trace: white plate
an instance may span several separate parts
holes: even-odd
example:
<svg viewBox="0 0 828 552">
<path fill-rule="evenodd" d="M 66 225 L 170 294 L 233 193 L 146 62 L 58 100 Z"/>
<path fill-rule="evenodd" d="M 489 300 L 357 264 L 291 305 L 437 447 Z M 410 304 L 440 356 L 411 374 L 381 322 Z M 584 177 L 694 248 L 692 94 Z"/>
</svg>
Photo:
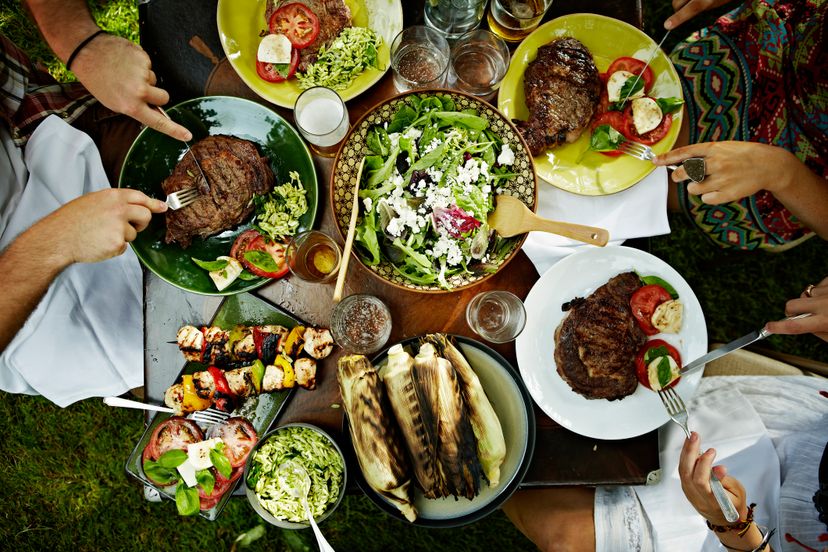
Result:
<svg viewBox="0 0 828 552">
<path fill-rule="evenodd" d="M 527 315 L 526 328 L 516 341 L 517 360 L 522 377 L 533 399 L 548 416 L 564 427 L 578 434 L 599 439 L 624 439 L 641 435 L 659 427 L 670 420 L 657 394 L 640 384 L 634 393 L 620 400 L 588 399 L 573 391 L 557 372 L 554 357 L 555 342 L 554 334 L 565 313 L 560 309 L 563 303 L 577 297 L 586 297 L 614 276 L 627 271 L 637 271 L 641 276 L 654 275 L 662 278 L 675 287 L 684 306 L 684 318 L 680 334 L 661 334 L 651 337 L 663 339 L 679 350 L 683 363 L 689 362 L 707 352 L 707 331 L 703 313 L 698 300 L 687 282 L 669 265 L 655 256 L 636 249 L 618 246 L 609 246 L 605 248 L 593 248 L 573 254 L 554 265 L 536 283 L 525 300 Z M 697 388 L 701 375 L 699 371 L 683 378 L 675 388 L 687 404 Z"/>
</svg>

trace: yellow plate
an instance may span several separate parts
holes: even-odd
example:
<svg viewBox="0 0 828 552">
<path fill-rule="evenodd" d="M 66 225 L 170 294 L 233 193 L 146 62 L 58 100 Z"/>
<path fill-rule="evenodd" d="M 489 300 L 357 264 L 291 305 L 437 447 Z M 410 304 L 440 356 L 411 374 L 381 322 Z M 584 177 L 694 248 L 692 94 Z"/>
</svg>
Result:
<svg viewBox="0 0 828 552">
<path fill-rule="evenodd" d="M 280 83 L 270 83 L 260 78 L 256 71 L 256 56 L 260 39 L 259 33 L 268 28 L 264 17 L 266 0 L 219 0 L 217 10 L 217 21 L 219 37 L 226 55 L 234 69 L 247 86 L 264 99 L 282 107 L 293 108 L 296 99 L 301 91 L 295 79 Z M 380 70 L 369 68 L 359 75 L 349 87 L 339 92 L 343 99 L 347 101 L 367 90 L 381 78 L 390 66 L 390 44 L 403 25 L 402 5 L 400 0 L 344 0 L 351 10 L 353 26 L 371 28 L 383 38 L 379 52 Z"/>
<path fill-rule="evenodd" d="M 527 120 L 528 112 L 525 103 L 523 74 L 529 62 L 535 59 L 538 48 L 557 38 L 568 36 L 579 39 L 592 53 L 598 70 L 604 73 L 613 60 L 621 56 L 633 57 L 646 61 L 657 45 L 653 40 L 640 30 L 619 20 L 594 14 L 574 14 L 555 19 L 541 26 L 526 38 L 515 51 L 508 71 L 499 90 L 498 107 L 509 119 Z M 537 174 L 542 179 L 564 190 L 583 195 L 607 195 L 627 189 L 648 175 L 655 167 L 650 163 L 627 156 L 610 157 L 588 150 L 590 133 L 585 131 L 576 142 L 548 150 L 534 159 Z M 679 78 L 672 64 L 663 51 L 659 51 L 650 64 L 656 78 L 650 95 L 654 97 L 683 97 Z M 652 147 L 656 153 L 664 153 L 672 148 L 680 132 L 682 113 L 673 113 L 673 124 L 666 137 Z"/>
</svg>

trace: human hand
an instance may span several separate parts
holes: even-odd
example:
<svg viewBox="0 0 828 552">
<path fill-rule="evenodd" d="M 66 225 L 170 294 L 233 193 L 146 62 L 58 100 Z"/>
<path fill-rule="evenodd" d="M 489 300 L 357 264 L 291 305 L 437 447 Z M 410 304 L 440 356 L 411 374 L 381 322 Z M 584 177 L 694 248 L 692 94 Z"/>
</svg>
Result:
<svg viewBox="0 0 828 552">
<path fill-rule="evenodd" d="M 810 312 L 812 316 L 796 320 L 769 322 L 766 326 L 767 330 L 775 334 L 793 335 L 798 334 L 811 333 L 828 342 L 828 278 L 824 278 L 821 282 L 802 293 L 800 298 L 789 300 L 786 304 L 786 315 L 791 316 Z"/>
<path fill-rule="evenodd" d="M 697 511 L 712 524 L 721 525 L 729 525 L 722 512 L 712 492 L 710 485 L 711 468 L 721 483 L 739 514 L 740 519 L 745 519 L 747 514 L 747 505 L 745 489 L 737 479 L 728 476 L 724 466 L 711 467 L 715 456 L 715 449 L 709 449 L 699 457 L 700 441 L 697 433 L 693 432 L 690 439 L 686 439 L 680 457 L 678 469 L 682 488 L 688 500 Z"/>
<path fill-rule="evenodd" d="M 121 254 L 126 250 L 127 244 L 137 238 L 137 233 L 145 229 L 151 220 L 152 214 L 165 212 L 168 206 L 162 201 L 150 198 L 138 190 L 125 189 L 107 189 L 86 194 L 62 206 L 37 224 L 55 247 L 64 265 L 81 262 L 98 262 Z"/>
<path fill-rule="evenodd" d="M 660 166 L 681 163 L 691 157 L 701 157 L 705 159 L 706 177 L 702 182 L 690 182 L 686 190 L 693 195 L 699 195 L 705 203 L 715 205 L 738 200 L 750 196 L 763 189 L 774 193 L 792 185 L 804 165 L 792 154 L 783 148 L 754 142 L 725 141 L 702 143 L 681 147 L 656 157 L 652 163 Z M 681 166 L 672 173 L 672 180 L 677 183 L 688 179 L 685 169 Z"/>
<path fill-rule="evenodd" d="M 189 130 L 163 116 L 154 106 L 165 105 L 169 100 L 169 94 L 163 89 L 156 87 L 156 76 L 152 70 L 149 56 L 137 45 L 126 39 L 107 34 L 97 37 L 79 52 L 72 65 L 72 70 L 87 90 L 105 106 L 114 111 L 127 115 L 152 128 L 179 140 L 188 141 L 193 138 Z"/>
<path fill-rule="evenodd" d="M 671 30 L 699 14 L 701 12 L 716 8 L 729 2 L 731 0 L 673 0 L 672 4 L 676 13 L 665 21 L 664 29 Z"/>
</svg>

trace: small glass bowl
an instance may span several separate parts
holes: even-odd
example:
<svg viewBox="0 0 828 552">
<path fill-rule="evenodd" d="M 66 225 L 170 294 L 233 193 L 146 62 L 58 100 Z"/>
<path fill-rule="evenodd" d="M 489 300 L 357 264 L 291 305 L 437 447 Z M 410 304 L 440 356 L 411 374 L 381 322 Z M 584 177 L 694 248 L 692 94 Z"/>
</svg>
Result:
<svg viewBox="0 0 828 552">
<path fill-rule="evenodd" d="M 355 294 L 346 297 L 334 308 L 331 318 L 331 331 L 334 339 L 346 352 L 360 354 L 369 354 L 379 351 L 389 339 L 392 327 L 391 313 L 387 306 L 379 298 L 366 294 Z"/>
</svg>

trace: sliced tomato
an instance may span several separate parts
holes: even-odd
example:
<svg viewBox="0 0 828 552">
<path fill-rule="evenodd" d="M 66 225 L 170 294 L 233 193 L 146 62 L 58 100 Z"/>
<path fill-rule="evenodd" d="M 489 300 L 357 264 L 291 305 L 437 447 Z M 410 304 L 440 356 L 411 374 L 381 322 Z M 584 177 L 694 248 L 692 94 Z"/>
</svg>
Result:
<svg viewBox="0 0 828 552">
<path fill-rule="evenodd" d="M 188 444 L 194 443 L 204 440 L 203 432 L 195 422 L 179 416 L 173 416 L 162 422 L 155 428 L 147 446 L 148 452 L 148 457 L 156 461 L 161 455 L 170 450 L 186 450 Z"/>
<path fill-rule="evenodd" d="M 612 62 L 605 74 L 610 75 L 618 71 L 626 71 L 636 75 L 641 74 L 641 77 L 644 81 L 644 88 L 645 94 L 649 92 L 654 81 L 654 74 L 651 68 L 647 66 L 645 62 L 631 57 L 620 57 Z M 641 70 L 644 70 L 643 75 Z"/>
<path fill-rule="evenodd" d="M 630 306 L 633 314 L 641 329 L 648 335 L 654 335 L 660 332 L 654 327 L 651 320 L 657 306 L 671 299 L 670 293 L 662 287 L 656 284 L 650 284 L 640 288 L 633 293 L 630 300 Z"/>
<path fill-rule="evenodd" d="M 256 68 L 258 76 L 266 81 L 276 83 L 285 81 L 293 77 L 299 64 L 299 55 L 298 50 L 294 48 L 291 54 L 291 60 L 288 69 L 287 74 L 280 73 L 275 64 L 264 62 L 257 60 L 256 63 Z"/>
<path fill-rule="evenodd" d="M 242 260 L 241 254 L 245 251 L 249 243 L 261 235 L 256 229 L 250 229 L 238 235 L 231 248 L 230 256 L 240 261 Z"/>
<path fill-rule="evenodd" d="M 223 424 L 213 426 L 210 431 L 210 438 L 221 438 L 225 445 L 224 452 L 234 469 L 243 466 L 251 449 L 258 441 L 258 435 L 250 422 L 244 418 L 238 417 L 228 418 Z"/>
<path fill-rule="evenodd" d="M 249 271 L 257 276 L 267 278 L 279 278 L 285 275 L 288 271 L 288 267 L 286 257 L 286 248 L 284 244 L 279 242 L 271 241 L 260 235 L 257 238 L 248 243 L 243 253 L 240 253 L 240 261 Z M 269 254 L 272 258 L 277 268 L 271 271 L 265 270 L 257 266 L 245 257 L 245 252 L 258 251 Z"/>
<path fill-rule="evenodd" d="M 269 23 L 270 33 L 286 35 L 295 49 L 301 49 L 310 46 L 317 37 L 320 31 L 320 22 L 315 13 L 307 6 L 297 1 L 283 6 L 272 14 Z"/>
<path fill-rule="evenodd" d="M 675 360 L 679 367 L 683 366 L 679 352 L 671 345 L 665 341 L 660 339 L 655 339 L 647 342 L 641 349 L 636 356 L 635 362 L 636 368 L 636 374 L 640 383 L 649 389 L 651 389 L 648 372 L 648 365 L 644 360 L 648 351 L 660 347 L 664 347 L 670 356 Z M 681 378 L 677 378 L 664 388 L 674 387 Z"/>
</svg>

